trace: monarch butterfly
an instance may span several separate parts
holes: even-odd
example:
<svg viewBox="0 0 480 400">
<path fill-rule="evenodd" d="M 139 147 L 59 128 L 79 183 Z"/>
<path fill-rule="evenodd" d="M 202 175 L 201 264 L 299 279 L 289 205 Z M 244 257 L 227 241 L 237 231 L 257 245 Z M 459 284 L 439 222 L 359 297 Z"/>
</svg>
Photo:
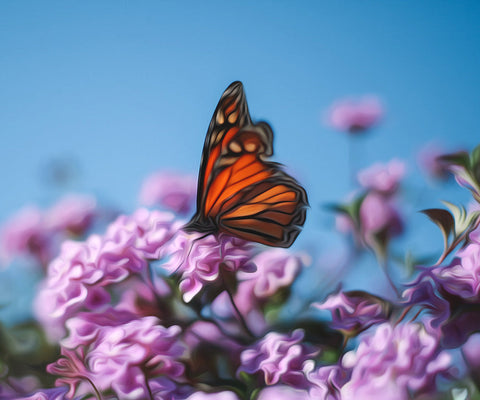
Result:
<svg viewBox="0 0 480 400">
<path fill-rule="evenodd" d="M 242 83 L 237 81 L 229 85 L 221 97 L 209 125 L 204 145 L 198 180 L 197 203 L 197 211 L 190 221 L 183 229 L 188 232 L 194 231 L 206 233 L 223 232 L 247 240 L 278 247 L 290 247 L 298 235 L 305 221 L 308 202 L 306 192 L 294 178 L 282 171 L 281 165 L 265 160 L 273 154 L 273 131 L 267 122 L 253 123 L 250 116 Z"/>
</svg>

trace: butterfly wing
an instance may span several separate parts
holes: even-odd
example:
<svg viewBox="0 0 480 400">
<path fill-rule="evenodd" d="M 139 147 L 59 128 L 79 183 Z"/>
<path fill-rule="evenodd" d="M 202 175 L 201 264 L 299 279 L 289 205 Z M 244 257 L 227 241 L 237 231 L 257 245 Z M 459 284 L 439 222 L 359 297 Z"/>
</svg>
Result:
<svg viewBox="0 0 480 400">
<path fill-rule="evenodd" d="M 294 179 L 282 171 L 280 165 L 266 160 L 273 152 L 273 133 L 269 125 L 264 122 L 253 124 L 250 117 L 242 84 L 234 81 L 226 90 L 222 96 L 212 118 L 205 141 L 199 176 L 196 213 L 185 229 L 206 232 L 223 231 L 241 238 L 277 247 L 289 247 L 297 236 L 305 220 L 306 208 L 308 203 L 305 191 Z"/>
</svg>

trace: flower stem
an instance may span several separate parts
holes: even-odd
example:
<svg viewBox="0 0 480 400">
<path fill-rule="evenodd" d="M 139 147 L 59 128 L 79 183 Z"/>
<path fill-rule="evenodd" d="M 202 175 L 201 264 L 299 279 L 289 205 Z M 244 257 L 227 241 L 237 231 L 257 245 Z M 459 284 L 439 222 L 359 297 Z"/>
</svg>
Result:
<svg viewBox="0 0 480 400">
<path fill-rule="evenodd" d="M 90 378 L 86 377 L 84 377 L 90 384 L 92 387 L 95 393 L 97 400 L 103 400 L 103 398 L 101 394 L 98 390 L 93 382 Z"/>
<path fill-rule="evenodd" d="M 224 286 L 225 290 L 227 293 L 231 303 L 237 315 L 239 321 L 242 327 L 247 334 L 253 338 L 256 338 L 255 334 L 251 331 L 246 322 L 243 316 L 237 306 L 234 300 L 231 288 L 229 287 L 228 280 L 225 276 L 225 271 L 224 273 L 223 268 L 221 268 L 221 272 L 220 272 Z"/>
</svg>

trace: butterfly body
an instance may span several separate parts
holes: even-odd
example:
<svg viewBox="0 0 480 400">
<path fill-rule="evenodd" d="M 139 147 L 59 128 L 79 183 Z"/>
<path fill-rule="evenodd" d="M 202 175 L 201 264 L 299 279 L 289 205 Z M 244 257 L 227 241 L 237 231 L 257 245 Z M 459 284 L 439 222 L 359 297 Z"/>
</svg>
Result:
<svg viewBox="0 0 480 400">
<path fill-rule="evenodd" d="M 248 240 L 278 247 L 289 247 L 297 237 L 305 221 L 308 202 L 305 190 L 290 176 L 283 171 L 280 164 L 267 160 L 273 153 L 273 131 L 266 122 L 253 123 L 250 117 L 242 83 L 234 82 L 224 92 L 213 115 L 205 140 L 198 183 L 197 204 L 197 212 L 183 230 L 209 233 L 222 232 Z"/>
</svg>

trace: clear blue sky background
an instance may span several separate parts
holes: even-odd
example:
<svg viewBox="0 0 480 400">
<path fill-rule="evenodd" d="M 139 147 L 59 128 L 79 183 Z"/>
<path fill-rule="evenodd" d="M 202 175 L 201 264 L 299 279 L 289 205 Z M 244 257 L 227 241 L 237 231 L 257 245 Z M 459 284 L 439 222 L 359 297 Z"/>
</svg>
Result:
<svg viewBox="0 0 480 400">
<path fill-rule="evenodd" d="M 93 194 L 130 212 L 135 208 L 141 181 L 149 173 L 164 168 L 197 173 L 204 137 L 211 115 L 224 88 L 235 79 L 244 82 L 252 118 L 269 120 L 275 131 L 275 160 L 284 163 L 307 188 L 312 206 L 300 243 L 316 242 L 321 248 L 333 234 L 331 222 L 322 211 L 323 204 L 345 197 L 350 190 L 347 137 L 322 125 L 322 113 L 335 100 L 348 95 L 379 94 L 388 113 L 383 124 L 359 145 L 361 154 L 354 157 L 358 167 L 398 157 L 410 162 L 408 179 L 412 188 L 422 188 L 422 200 L 411 204 L 412 209 L 439 206 L 440 195 L 426 183 L 415 164 L 416 153 L 424 143 L 435 140 L 453 149 L 474 147 L 479 141 L 480 71 L 480 1 L 240 1 L 140 1 L 5 1 L 0 2 L 0 186 L 0 222 L 28 202 L 48 206 L 58 195 L 40 179 L 43 167 L 52 159 L 70 158 L 78 165 L 79 175 L 68 190 Z M 433 232 L 423 217 L 412 217 L 416 232 Z"/>
</svg>

